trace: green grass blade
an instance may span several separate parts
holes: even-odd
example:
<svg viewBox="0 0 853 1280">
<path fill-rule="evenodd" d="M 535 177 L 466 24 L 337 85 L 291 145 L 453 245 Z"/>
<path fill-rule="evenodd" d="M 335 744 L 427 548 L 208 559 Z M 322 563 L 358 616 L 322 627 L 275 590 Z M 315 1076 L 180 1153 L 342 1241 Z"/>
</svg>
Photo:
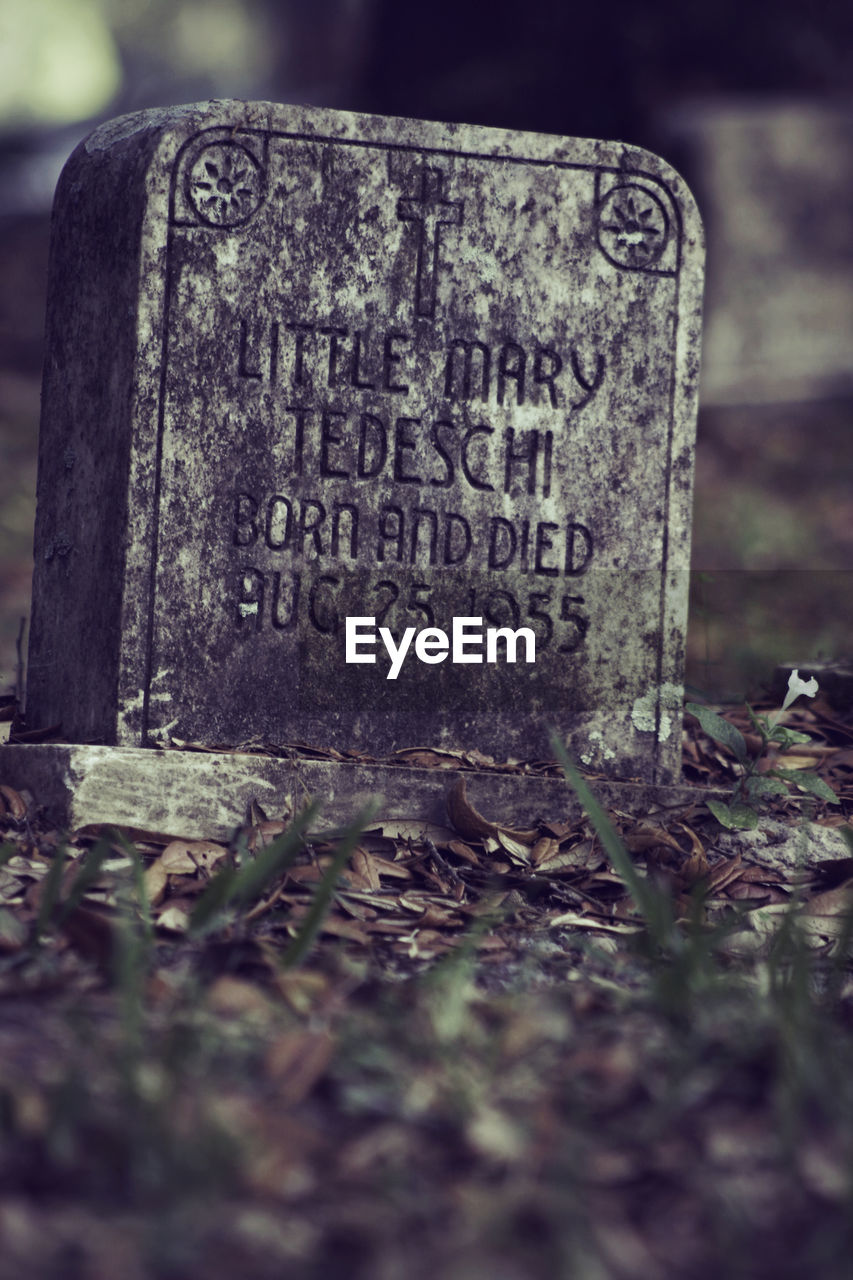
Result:
<svg viewBox="0 0 853 1280">
<path fill-rule="evenodd" d="M 57 924 L 61 924 L 80 904 L 85 895 L 97 880 L 102 866 L 110 850 L 110 842 L 102 837 L 88 854 L 73 882 L 67 898 L 62 904 L 57 916 Z"/>
<path fill-rule="evenodd" d="M 154 928 L 147 888 L 145 881 L 145 871 L 143 859 L 133 844 L 127 842 L 128 853 L 131 858 L 134 885 L 143 928 L 143 940 L 146 947 L 153 943 L 154 935 Z"/>
<path fill-rule="evenodd" d="M 305 833 L 320 810 L 320 802 L 315 800 L 296 816 L 288 829 L 238 870 L 231 900 L 241 905 L 255 901 L 271 881 L 291 864 L 305 845 Z"/>
<path fill-rule="evenodd" d="M 195 905 L 189 919 L 188 933 L 193 936 L 197 936 L 207 931 L 219 915 L 226 909 L 232 898 L 238 873 L 233 867 L 227 866 L 211 878 Z"/>
<path fill-rule="evenodd" d="M 673 945 L 674 936 L 672 919 L 667 900 L 639 875 L 625 846 L 591 789 L 570 760 L 564 746 L 556 734 L 551 734 L 551 744 L 570 784 L 587 814 L 614 868 L 624 881 L 634 902 L 644 919 L 651 935 L 658 944 L 665 946 Z"/>
<path fill-rule="evenodd" d="M 281 959 L 282 968 L 293 967 L 300 963 L 312 944 L 330 904 L 336 883 L 352 851 L 357 844 L 365 828 L 376 814 L 378 803 L 374 801 L 363 808 L 344 835 L 325 874 L 317 887 L 308 912 L 296 936 Z"/>
<path fill-rule="evenodd" d="M 230 905 L 243 906 L 257 899 L 267 885 L 291 865 L 305 845 L 305 832 L 320 810 L 320 801 L 314 801 L 297 816 L 285 832 L 239 869 L 225 867 L 210 880 L 191 913 L 189 924 L 189 934 L 197 935 L 213 927 L 216 917 Z"/>
<path fill-rule="evenodd" d="M 43 882 L 43 890 L 34 932 L 34 941 L 39 941 L 58 904 L 66 856 L 66 848 L 61 843 L 56 849 L 52 860 Z"/>
<path fill-rule="evenodd" d="M 5 866 L 10 860 L 14 856 L 19 852 L 18 847 L 11 843 L 0 845 L 0 867 Z"/>
</svg>

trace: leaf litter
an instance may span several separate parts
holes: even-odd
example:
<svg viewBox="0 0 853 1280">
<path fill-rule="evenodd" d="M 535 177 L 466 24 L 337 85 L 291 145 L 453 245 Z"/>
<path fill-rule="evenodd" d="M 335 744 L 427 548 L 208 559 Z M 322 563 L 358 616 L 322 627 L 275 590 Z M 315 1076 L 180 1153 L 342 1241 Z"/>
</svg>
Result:
<svg viewBox="0 0 853 1280">
<path fill-rule="evenodd" d="M 0 1081 L 5 1143 L 0 1165 L 0 1277 L 52 1275 L 72 1247 L 82 1275 L 277 1275 L 537 1276 L 594 1273 L 603 1277 L 729 1274 L 738 1248 L 743 1275 L 837 1274 L 853 1240 L 853 1099 L 841 1071 L 853 990 L 847 960 L 853 857 L 792 868 L 727 850 L 711 817 L 692 810 L 649 819 L 611 815 L 639 875 L 667 897 L 677 922 L 701 921 L 700 937 L 721 931 L 714 979 L 667 1005 L 659 972 L 643 961 L 644 920 L 588 821 L 567 823 L 556 813 L 525 829 L 477 812 L 461 778 L 447 789 L 449 825 L 373 821 L 354 840 L 332 883 L 341 835 L 313 833 L 276 864 L 290 821 L 253 806 L 230 842 L 175 840 L 165 832 L 81 830 L 66 841 L 62 875 L 50 880 L 61 838 L 39 824 L 37 801 L 0 787 L 4 849 L 0 865 Z M 788 717 L 821 743 L 802 758 L 838 791 L 842 813 L 812 812 L 826 826 L 846 824 L 853 800 L 851 732 L 818 703 Z M 796 970 L 796 945 L 809 951 L 820 991 L 833 990 L 842 1021 L 816 1022 L 814 998 L 792 1013 L 783 973 Z M 685 775 L 708 785 L 736 777 L 738 763 L 692 724 L 685 732 Z M 414 748 L 397 762 L 435 770 L 485 767 L 479 754 Z M 270 874 L 241 898 L 240 871 L 271 852 Z M 799 926 L 793 951 L 774 967 L 774 951 L 795 904 Z M 792 1028 L 817 1038 L 805 1068 L 788 1049 Z M 802 798 L 777 798 L 770 809 L 781 822 L 799 823 Z M 314 911 L 313 949 L 284 965 Z M 735 967 L 749 955 L 749 997 Z M 315 911 L 319 887 L 329 893 L 325 915 Z M 747 735 L 748 717 L 725 713 Z"/>
</svg>

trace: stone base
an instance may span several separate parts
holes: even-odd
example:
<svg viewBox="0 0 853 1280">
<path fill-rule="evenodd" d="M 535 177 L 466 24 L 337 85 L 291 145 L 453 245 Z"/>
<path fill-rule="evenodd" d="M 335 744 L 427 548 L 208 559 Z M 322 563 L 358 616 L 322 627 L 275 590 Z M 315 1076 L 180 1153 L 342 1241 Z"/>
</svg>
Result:
<svg viewBox="0 0 853 1280">
<path fill-rule="evenodd" d="M 0 782 L 29 794 L 51 824 L 68 831 L 91 825 L 110 824 L 188 838 L 227 839 L 247 818 L 249 803 L 255 799 L 271 819 L 299 810 L 314 796 L 323 798 L 320 822 L 324 826 L 348 823 L 368 797 L 380 797 L 379 819 L 447 824 L 446 796 L 457 779 L 465 776 L 469 801 L 489 820 L 515 828 L 533 825 L 540 819 L 555 821 L 580 816 L 580 806 L 570 786 L 562 779 L 502 773 L 340 763 L 297 758 L 288 760 L 240 753 L 217 754 L 83 745 L 36 745 L 0 746 Z M 662 787 L 634 783 L 596 781 L 589 784 L 605 808 L 650 817 L 672 809 L 685 809 L 719 793 L 685 785 Z"/>
</svg>

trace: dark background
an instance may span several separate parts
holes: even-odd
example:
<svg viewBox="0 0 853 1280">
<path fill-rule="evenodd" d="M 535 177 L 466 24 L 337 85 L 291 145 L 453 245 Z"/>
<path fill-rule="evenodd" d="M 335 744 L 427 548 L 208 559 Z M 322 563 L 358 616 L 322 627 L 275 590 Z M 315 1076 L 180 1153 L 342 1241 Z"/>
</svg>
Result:
<svg viewBox="0 0 853 1280">
<path fill-rule="evenodd" d="M 0 88 L 0 693 L 14 681 L 18 619 L 28 611 L 39 387 L 50 197 L 62 160 L 98 121 L 145 106 L 236 96 L 627 141 L 657 151 L 683 172 L 706 214 L 714 210 L 710 174 L 678 123 L 700 101 L 704 110 L 785 102 L 807 113 L 817 105 L 847 104 L 853 81 L 853 4 L 757 0 L 556 3 L 550 0 L 434 0 L 427 4 L 390 0 L 161 0 L 32 0 L 13 25 L 6 90 Z M 842 657 L 850 653 L 853 622 L 853 412 L 843 378 L 836 393 L 748 405 L 705 403 L 700 415 L 689 680 L 716 696 L 753 693 L 776 661 Z M 710 217 L 709 287 L 724 264 Z M 840 199 L 837 217 L 846 237 L 853 222 L 849 199 Z"/>
</svg>

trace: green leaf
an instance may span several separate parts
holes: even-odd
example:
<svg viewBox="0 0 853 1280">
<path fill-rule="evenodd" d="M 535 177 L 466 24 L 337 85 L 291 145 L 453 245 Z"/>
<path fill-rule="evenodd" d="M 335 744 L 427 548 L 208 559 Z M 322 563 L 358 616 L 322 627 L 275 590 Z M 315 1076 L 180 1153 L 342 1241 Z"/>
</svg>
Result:
<svg viewBox="0 0 853 1280">
<path fill-rule="evenodd" d="M 707 804 L 709 809 L 722 825 L 729 829 L 749 830 L 757 828 L 758 823 L 758 814 L 750 806 L 739 803 L 730 806 L 720 801 L 708 799 Z"/>
<path fill-rule="evenodd" d="M 776 769 L 775 773 L 793 785 L 830 803 L 839 804 L 839 798 L 829 785 L 815 773 L 811 771 Z"/>
<path fill-rule="evenodd" d="M 690 702 L 686 704 L 686 710 L 695 716 L 699 721 L 703 731 L 716 741 L 730 749 L 741 764 L 745 765 L 748 758 L 746 742 L 743 736 L 738 729 L 720 716 L 700 704 Z"/>
<path fill-rule="evenodd" d="M 840 833 L 850 851 L 851 855 L 853 855 L 853 826 L 848 825 L 839 828 Z"/>
<path fill-rule="evenodd" d="M 790 729 L 783 725 L 777 725 L 772 731 L 769 738 L 770 741 L 774 741 L 779 743 L 782 750 L 786 750 L 793 745 L 799 745 L 811 743 L 813 738 L 809 735 L 795 730 Z"/>
<path fill-rule="evenodd" d="M 771 795 L 788 796 L 788 787 L 783 781 L 771 774 L 768 775 L 754 775 L 746 779 L 745 788 L 750 800 L 754 801 L 763 796 Z"/>
</svg>

